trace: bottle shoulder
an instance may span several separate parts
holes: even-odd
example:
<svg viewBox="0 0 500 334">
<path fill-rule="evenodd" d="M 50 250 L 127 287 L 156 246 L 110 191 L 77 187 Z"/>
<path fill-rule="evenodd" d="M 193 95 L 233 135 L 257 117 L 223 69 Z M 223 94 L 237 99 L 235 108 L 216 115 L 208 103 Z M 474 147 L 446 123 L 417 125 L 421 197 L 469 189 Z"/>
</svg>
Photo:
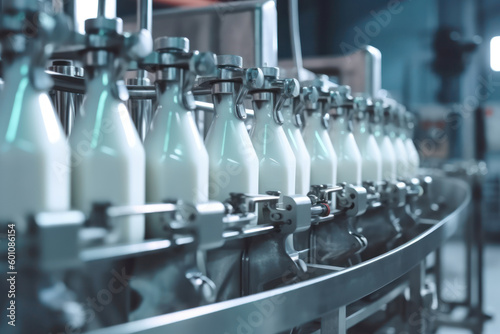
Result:
<svg viewBox="0 0 500 334">
<path fill-rule="evenodd" d="M 75 124 L 70 137 L 70 143 L 73 150 L 77 149 L 82 146 L 88 145 L 91 151 L 98 151 L 104 154 L 115 155 L 144 154 L 143 146 L 126 106 L 123 102 L 112 97 L 105 97 L 96 105 L 94 100 L 90 97 L 85 100 L 82 106 L 82 113 L 76 117 Z"/>
<path fill-rule="evenodd" d="M 253 160 L 257 161 L 257 156 L 250 137 L 246 129 L 244 122 L 236 119 L 232 120 L 224 119 L 215 119 L 211 125 L 205 139 L 205 146 L 211 160 L 213 159 L 228 158 L 234 157 L 238 159 L 249 160 Z"/>
<path fill-rule="evenodd" d="M 59 149 L 63 150 L 68 148 L 67 140 L 56 114 L 53 105 L 47 93 L 34 91 L 28 87 L 24 92 L 19 99 L 13 99 L 8 97 L 9 91 L 3 91 L 0 100 L 0 110 L 2 110 L 0 117 L 0 140 L 1 150 L 15 150 L 35 153 L 52 149 Z"/>
</svg>

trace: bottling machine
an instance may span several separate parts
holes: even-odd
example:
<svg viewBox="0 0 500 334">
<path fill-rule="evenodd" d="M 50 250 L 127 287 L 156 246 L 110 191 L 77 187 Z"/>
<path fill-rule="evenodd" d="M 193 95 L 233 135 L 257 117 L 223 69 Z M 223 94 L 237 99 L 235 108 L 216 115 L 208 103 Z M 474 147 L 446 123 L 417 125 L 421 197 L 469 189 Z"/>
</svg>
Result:
<svg viewBox="0 0 500 334">
<path fill-rule="evenodd" d="M 83 35 L 69 18 L 73 15 L 46 0 L 2 1 L 0 24 L 2 91 L 0 97 L 0 226 L 7 237 L 0 266 L 8 278 L 1 283 L 1 333 L 377 333 L 390 327 L 401 333 L 431 333 L 444 321 L 439 307 L 440 287 L 439 261 L 428 261 L 467 218 L 471 200 L 470 185 L 460 177 L 447 175 L 443 170 L 419 170 L 419 156 L 412 139 L 415 116 L 395 100 L 377 95 L 380 84 L 380 55 L 370 47 L 358 54 L 365 67 L 353 90 L 342 77 L 336 83 L 327 76 L 305 70 L 301 61 L 296 2 L 292 1 L 291 20 L 296 60 L 278 67 L 276 2 L 263 0 L 152 14 L 152 1 L 138 0 L 139 31 L 128 32 L 134 21 L 105 17 L 106 1 L 99 1 L 98 16 L 85 20 Z"/>
</svg>

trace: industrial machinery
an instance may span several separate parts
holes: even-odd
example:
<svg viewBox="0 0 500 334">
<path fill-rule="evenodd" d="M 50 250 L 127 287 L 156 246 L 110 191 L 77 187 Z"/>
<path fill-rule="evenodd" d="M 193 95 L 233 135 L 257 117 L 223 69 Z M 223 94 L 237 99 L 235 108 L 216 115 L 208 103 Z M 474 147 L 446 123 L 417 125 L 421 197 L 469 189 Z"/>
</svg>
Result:
<svg viewBox="0 0 500 334">
<path fill-rule="evenodd" d="M 85 35 L 72 28 L 65 11 L 57 12 L 50 1 L 27 0 L 2 1 L 0 23 L 3 86 L 0 101 L 0 226 L 9 243 L 2 244 L 2 272 L 9 276 L 0 283 L 2 307 L 1 333 L 375 333 L 391 327 L 401 333 L 430 333 L 439 326 L 438 291 L 433 280 L 439 264 L 427 261 L 466 220 L 472 193 L 467 183 L 440 170 L 419 170 L 419 156 L 411 139 L 412 117 L 397 101 L 377 96 L 378 64 L 366 67 L 363 76 L 369 82 L 363 91 L 352 91 L 349 86 L 303 69 L 299 60 L 287 68 L 277 68 L 276 10 L 274 1 L 252 1 L 221 7 L 161 12 L 151 18 L 151 1 L 139 0 L 139 32 L 123 32 L 122 19 L 105 17 L 106 1 L 99 1 L 98 16 L 85 21 Z M 202 37 L 208 30 L 216 36 L 229 25 L 252 36 L 252 40 L 222 38 L 218 43 Z M 190 39 L 194 46 L 211 52 L 192 51 Z M 224 15 L 224 25 L 213 23 Z"/>
</svg>

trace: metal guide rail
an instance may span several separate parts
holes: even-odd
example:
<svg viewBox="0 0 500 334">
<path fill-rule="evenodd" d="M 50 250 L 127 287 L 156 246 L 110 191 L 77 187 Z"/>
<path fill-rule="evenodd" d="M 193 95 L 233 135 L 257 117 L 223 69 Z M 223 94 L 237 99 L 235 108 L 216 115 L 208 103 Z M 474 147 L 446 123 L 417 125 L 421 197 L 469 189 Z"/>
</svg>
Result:
<svg viewBox="0 0 500 334">
<path fill-rule="evenodd" d="M 244 322 L 253 321 L 257 328 L 253 328 L 255 333 L 279 333 L 313 320 L 321 318 L 374 292 L 408 273 L 424 260 L 426 256 L 444 244 L 465 219 L 471 196 L 468 186 L 462 180 L 447 178 L 435 179 L 436 189 L 440 188 L 446 191 L 436 196 L 454 195 L 447 198 L 447 214 L 441 219 L 423 219 L 419 222 L 421 233 L 410 241 L 384 254 L 349 268 L 342 268 L 318 265 L 308 265 L 309 279 L 302 282 L 249 296 L 137 321 L 89 332 L 89 334 L 125 333 L 123 334 L 142 333 L 154 334 L 159 333 L 236 333 L 239 326 Z M 358 315 L 354 314 L 343 319 L 350 327 L 354 324 Z M 403 284 L 392 290 L 400 293 L 407 286 Z"/>
<path fill-rule="evenodd" d="M 420 209 L 422 213 L 418 220 L 417 231 L 411 239 L 388 251 L 348 267 L 325 265 L 299 253 L 267 254 L 289 256 L 299 265 L 306 266 L 298 275 L 298 280 L 264 292 L 254 293 L 251 289 L 241 297 L 214 303 L 213 299 L 207 297 L 207 305 L 98 329 L 89 333 L 95 334 L 116 333 L 195 333 L 202 332 L 219 333 L 235 333 L 242 322 L 258 324 L 257 333 L 278 333 L 321 318 L 322 333 L 338 332 L 342 326 L 350 327 L 361 321 L 407 288 L 406 281 L 399 284 L 382 298 L 351 314 L 345 314 L 345 306 L 357 301 L 405 275 L 423 261 L 428 254 L 436 250 L 450 237 L 465 218 L 471 195 L 468 185 L 459 179 L 438 177 L 433 179 L 432 188 L 421 198 Z M 114 207 L 107 205 L 96 206 L 92 217 L 85 223 L 88 231 L 102 229 L 125 215 L 163 214 L 169 223 L 170 230 L 164 239 L 147 240 L 136 244 L 81 247 L 84 216 L 78 212 L 70 212 L 59 215 L 41 214 L 34 217 L 38 231 L 32 231 L 19 245 L 19 270 L 28 266 L 42 273 L 63 272 L 87 263 L 136 258 L 178 247 L 187 251 L 218 249 L 225 244 L 248 238 L 258 238 L 274 231 L 267 243 L 278 240 L 277 245 L 292 233 L 308 231 L 309 226 L 331 225 L 343 220 L 349 214 L 362 217 L 367 208 L 361 208 L 349 202 L 344 205 L 351 210 L 336 211 L 339 215 L 334 218 L 321 204 L 321 197 L 337 191 L 338 203 L 346 193 L 356 193 L 346 185 L 323 190 L 319 187 L 308 197 L 285 197 L 285 210 L 274 205 L 280 197 L 275 194 L 252 196 L 234 194 L 232 199 L 225 204 L 216 202 L 199 206 L 166 203 L 134 207 Z M 269 224 L 261 225 L 250 224 L 254 216 L 247 212 L 262 204 L 269 206 Z M 213 290 L 213 282 L 201 271 L 190 278 L 202 291 Z M 323 322 L 330 323 L 333 314 L 341 325 L 333 331 L 323 328 Z M 91 245 L 97 241 L 87 236 L 85 242 Z M 261 257 L 261 252 L 248 256 Z M 29 256 L 35 248 L 36 256 Z M 364 202 L 370 202 L 365 193 Z"/>
</svg>

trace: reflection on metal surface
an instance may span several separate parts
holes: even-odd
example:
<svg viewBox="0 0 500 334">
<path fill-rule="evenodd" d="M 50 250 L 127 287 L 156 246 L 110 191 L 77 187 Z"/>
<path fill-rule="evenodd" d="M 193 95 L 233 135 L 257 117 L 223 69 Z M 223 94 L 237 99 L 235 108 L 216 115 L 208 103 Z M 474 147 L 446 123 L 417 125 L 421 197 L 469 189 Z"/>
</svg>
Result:
<svg viewBox="0 0 500 334">
<path fill-rule="evenodd" d="M 434 182 L 441 195 L 448 198 L 448 209 L 443 212 L 438 220 L 426 220 L 420 225 L 422 230 L 420 235 L 395 249 L 377 257 L 349 268 L 339 271 L 333 267 L 325 266 L 320 268 L 331 268 L 330 274 L 321 269 L 321 276 L 315 275 L 315 267 L 310 266 L 302 282 L 249 296 L 134 322 L 92 332 L 91 334 L 131 333 L 194 332 L 203 332 L 208 328 L 215 333 L 234 332 L 239 324 L 237 318 L 258 310 L 256 305 L 268 304 L 274 306 L 273 317 L 263 317 L 258 333 L 277 333 L 305 323 L 359 299 L 371 293 L 408 272 L 431 252 L 443 244 L 466 218 L 466 211 L 469 205 L 471 196 L 469 187 L 461 180 L 436 177 Z M 325 299 L 325 294 L 333 297 Z"/>
</svg>

